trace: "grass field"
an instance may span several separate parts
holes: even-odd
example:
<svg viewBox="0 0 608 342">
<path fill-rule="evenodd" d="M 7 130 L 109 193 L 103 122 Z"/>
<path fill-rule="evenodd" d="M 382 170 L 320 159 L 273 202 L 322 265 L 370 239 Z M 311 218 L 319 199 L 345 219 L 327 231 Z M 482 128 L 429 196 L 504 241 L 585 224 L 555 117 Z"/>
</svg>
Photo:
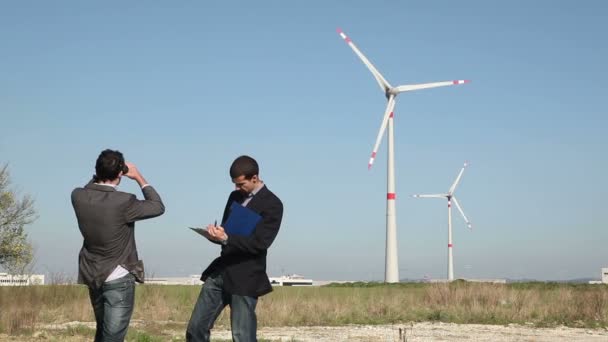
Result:
<svg viewBox="0 0 608 342">
<path fill-rule="evenodd" d="M 306 326 L 319 325 L 328 326 L 352 324 L 399 324 L 407 322 L 433 321 L 461 323 L 500 324 L 517 323 L 543 327 L 560 325 L 590 328 L 608 327 L 608 285 L 579 285 L 547 283 L 488 284 L 457 281 L 450 284 L 424 284 L 420 283 L 384 284 L 366 283 L 317 287 L 277 287 L 274 292 L 260 299 L 257 310 L 259 326 Z M 50 285 L 27 287 L 0 287 L 0 333 L 8 336 L 34 334 L 45 326 L 69 322 L 90 322 L 94 321 L 86 287 L 77 285 Z M 161 341 L 154 337 L 168 327 L 183 331 L 200 290 L 200 286 L 176 286 L 146 285 L 137 287 L 135 308 L 133 320 L 146 323 L 141 326 L 130 329 L 130 341 Z M 94 331 L 91 327 L 75 325 L 61 333 L 67 336 L 92 336 Z M 229 312 L 227 308 L 219 318 L 216 326 L 229 327 Z"/>
</svg>

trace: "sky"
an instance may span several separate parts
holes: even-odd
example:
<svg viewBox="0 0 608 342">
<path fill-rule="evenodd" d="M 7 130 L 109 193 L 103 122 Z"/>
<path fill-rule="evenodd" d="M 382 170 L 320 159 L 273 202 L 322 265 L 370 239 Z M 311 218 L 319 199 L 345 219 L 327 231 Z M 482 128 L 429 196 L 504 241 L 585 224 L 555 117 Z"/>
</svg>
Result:
<svg viewBox="0 0 608 342">
<path fill-rule="evenodd" d="M 163 216 L 135 224 L 138 249 L 149 276 L 184 276 L 200 273 L 219 253 L 219 247 L 186 228 L 219 220 L 232 184 L 227 170 L 238 155 L 247 154 L 259 160 L 261 180 L 283 201 L 285 210 L 280 232 L 268 253 L 268 273 L 272 276 L 295 273 L 317 280 L 380 280 L 384 278 L 386 199 L 386 140 L 381 145 L 374 168 L 366 169 L 387 101 L 372 76 L 335 30 L 341 27 L 392 85 L 471 79 L 471 84 L 400 94 L 395 109 L 396 204 L 399 278 L 446 278 L 447 268 L 447 213 L 445 200 L 411 198 L 412 193 L 446 193 L 465 160 L 470 163 L 455 194 L 474 227 L 470 231 L 456 211 L 453 215 L 454 277 L 559 280 L 600 276 L 600 267 L 608 267 L 608 233 L 604 205 L 608 184 L 608 122 L 606 101 L 608 5 L 605 1 L 390 1 L 207 1 L 1 2 L 0 14 L 0 164 L 8 163 L 16 191 L 34 196 L 39 219 L 25 228 L 36 249 L 36 271 L 52 277 L 75 275 L 82 240 L 70 201 L 71 190 L 87 183 L 94 171 L 95 160 L 103 148 L 119 149 L 160 193 L 167 208 Z M 125 178 L 119 189 L 142 196 L 136 183 Z"/>
</svg>

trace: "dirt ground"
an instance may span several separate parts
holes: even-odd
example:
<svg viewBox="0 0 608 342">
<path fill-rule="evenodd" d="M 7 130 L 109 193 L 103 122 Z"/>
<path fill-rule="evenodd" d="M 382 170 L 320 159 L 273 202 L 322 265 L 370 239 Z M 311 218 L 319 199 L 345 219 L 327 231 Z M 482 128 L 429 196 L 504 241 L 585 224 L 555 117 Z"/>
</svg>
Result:
<svg viewBox="0 0 608 342">
<path fill-rule="evenodd" d="M 354 325 L 335 327 L 318 326 L 308 327 L 282 327 L 262 328 L 258 329 L 258 337 L 273 341 L 322 342 L 354 341 L 359 342 L 365 341 L 410 342 L 437 341 L 524 341 L 529 342 L 578 341 L 608 341 L 608 329 L 587 329 L 562 327 L 552 328 L 538 328 L 516 325 L 503 326 L 491 325 L 440 323 L 425 323 L 390 325 Z M 89 340 L 87 338 L 75 336 L 65 336 L 60 332 L 71 326 L 86 326 L 94 329 L 94 324 L 90 322 L 72 322 L 58 325 L 50 325 L 43 328 L 42 332 L 35 333 L 31 336 L 14 337 L 0 334 L 0 341 L 54 341 L 58 340 L 72 342 Z M 184 328 L 175 329 L 175 324 L 182 325 L 173 321 L 172 327 L 162 331 L 162 335 L 166 337 L 168 341 L 184 341 Z M 222 328 L 212 330 L 212 340 L 231 340 L 230 331 Z M 132 321 L 132 326 L 145 331 L 145 327 L 148 323 Z M 157 328 L 160 322 L 155 322 Z"/>
<path fill-rule="evenodd" d="M 439 323 L 416 323 L 412 325 L 323 327 L 282 328 L 260 329 L 259 335 L 269 339 L 283 339 L 288 340 L 293 339 L 304 342 L 371 341 L 406 341 L 410 342 L 435 341 L 556 341 L 608 341 L 608 330 L 592 330 L 567 328 L 563 327 L 546 329 L 517 326 L 466 325 Z M 221 338 L 230 338 L 230 332 L 221 332 Z M 214 336 L 220 337 L 219 331 Z"/>
</svg>

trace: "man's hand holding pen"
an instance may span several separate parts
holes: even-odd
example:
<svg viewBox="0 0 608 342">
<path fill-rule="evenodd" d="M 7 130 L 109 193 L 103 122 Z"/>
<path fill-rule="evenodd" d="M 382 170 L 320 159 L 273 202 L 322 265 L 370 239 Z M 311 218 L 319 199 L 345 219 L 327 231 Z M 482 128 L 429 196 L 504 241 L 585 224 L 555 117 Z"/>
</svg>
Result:
<svg viewBox="0 0 608 342">
<path fill-rule="evenodd" d="M 223 227 L 219 226 L 217 226 L 217 220 L 212 226 L 211 224 L 207 226 L 207 230 L 211 239 L 218 242 L 225 244 L 228 238 L 227 234 L 225 232 Z"/>
</svg>

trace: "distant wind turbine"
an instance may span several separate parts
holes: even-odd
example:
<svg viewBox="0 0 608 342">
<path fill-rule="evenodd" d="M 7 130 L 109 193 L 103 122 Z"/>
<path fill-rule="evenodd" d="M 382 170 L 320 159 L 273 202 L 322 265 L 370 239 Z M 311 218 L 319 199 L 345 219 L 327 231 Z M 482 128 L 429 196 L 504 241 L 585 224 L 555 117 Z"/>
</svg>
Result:
<svg viewBox="0 0 608 342">
<path fill-rule="evenodd" d="M 395 199 L 396 201 L 394 167 L 394 140 L 393 119 L 396 96 L 403 92 L 463 84 L 470 82 L 467 80 L 459 80 L 410 85 L 403 85 L 392 87 L 389 83 L 355 45 L 349 37 L 340 29 L 336 30 L 340 35 L 371 72 L 386 97 L 388 102 L 370 159 L 368 165 L 368 169 L 371 169 L 385 131 L 388 126 L 388 138 L 387 197 L 386 245 L 385 264 L 385 282 L 390 283 L 399 282 L 397 243 L 397 237 Z"/>
<path fill-rule="evenodd" d="M 465 222 L 470 229 L 472 228 L 472 224 L 465 215 L 454 194 L 455 189 L 459 183 L 464 171 L 468 164 L 465 162 L 456 179 L 446 194 L 437 194 L 423 195 L 417 194 L 412 196 L 418 198 L 446 198 L 448 201 L 448 281 L 454 281 L 453 262 L 453 258 L 452 251 L 453 247 L 452 238 L 452 227 L 451 206 L 452 200 L 461 214 Z"/>
</svg>

